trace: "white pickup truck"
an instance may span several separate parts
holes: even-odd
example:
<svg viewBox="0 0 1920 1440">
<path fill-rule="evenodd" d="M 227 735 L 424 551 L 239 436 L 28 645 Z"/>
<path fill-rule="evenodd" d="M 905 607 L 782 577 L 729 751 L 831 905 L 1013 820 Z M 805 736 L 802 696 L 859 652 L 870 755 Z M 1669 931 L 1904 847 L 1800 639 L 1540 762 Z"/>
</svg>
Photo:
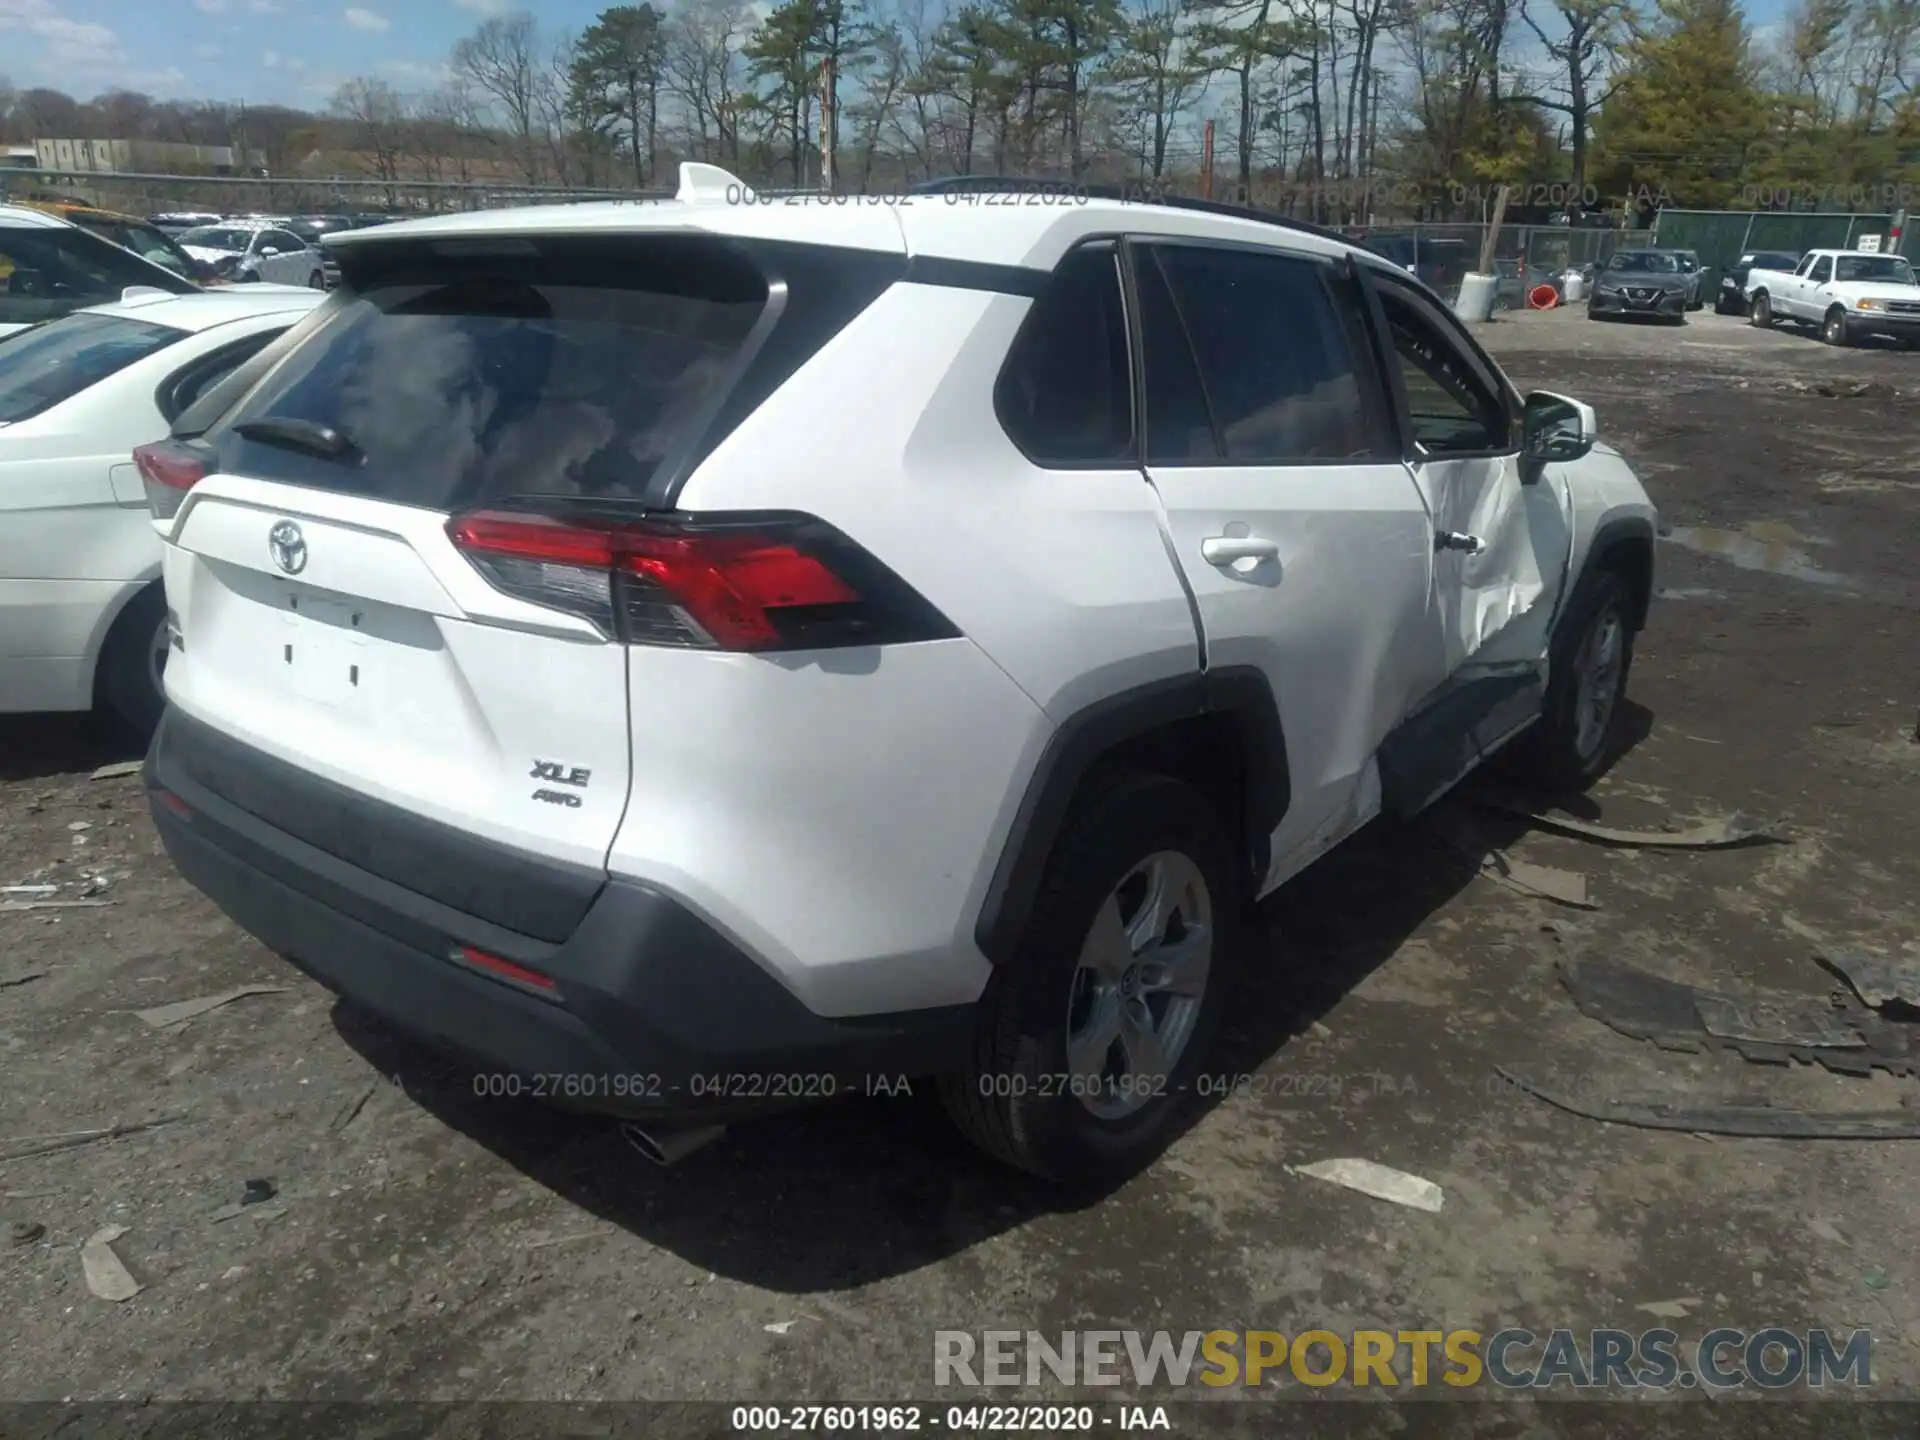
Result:
<svg viewBox="0 0 1920 1440">
<path fill-rule="evenodd" d="M 1782 320 L 1817 326 L 1824 342 L 1842 347 L 1868 335 L 1890 337 L 1911 348 L 1920 337 L 1920 284 L 1908 259 L 1896 255 L 1828 249 L 1809 250 L 1792 272 L 1755 268 L 1748 273 L 1747 286 L 1751 324 L 1762 329 Z"/>
</svg>

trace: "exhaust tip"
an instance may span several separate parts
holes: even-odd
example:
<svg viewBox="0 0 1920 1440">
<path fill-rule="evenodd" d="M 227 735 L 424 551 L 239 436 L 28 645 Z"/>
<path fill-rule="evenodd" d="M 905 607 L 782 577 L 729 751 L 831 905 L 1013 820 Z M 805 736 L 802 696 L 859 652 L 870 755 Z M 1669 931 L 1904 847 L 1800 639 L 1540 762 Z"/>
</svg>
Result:
<svg viewBox="0 0 1920 1440">
<path fill-rule="evenodd" d="M 725 1126 L 719 1125 L 647 1129 L 630 1121 L 620 1125 L 621 1133 L 636 1150 L 652 1163 L 664 1168 L 676 1164 L 687 1156 L 720 1138 L 725 1132 Z"/>
</svg>

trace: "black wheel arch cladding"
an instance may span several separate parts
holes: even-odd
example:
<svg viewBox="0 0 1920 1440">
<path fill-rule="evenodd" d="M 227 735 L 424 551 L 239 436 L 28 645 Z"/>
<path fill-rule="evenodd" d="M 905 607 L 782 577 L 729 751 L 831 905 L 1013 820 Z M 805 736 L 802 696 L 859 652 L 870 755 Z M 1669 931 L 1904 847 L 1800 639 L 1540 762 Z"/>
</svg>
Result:
<svg viewBox="0 0 1920 1440">
<path fill-rule="evenodd" d="M 1004 964 L 1014 953 L 1032 910 L 1046 866 L 1084 782 L 1105 765 L 1163 736 L 1178 744 L 1184 727 L 1210 722 L 1231 725 L 1238 754 L 1206 757 L 1208 767 L 1228 762 L 1238 815 L 1222 815 L 1222 824 L 1243 855 L 1257 865 L 1263 862 L 1267 840 L 1286 812 L 1290 798 L 1288 761 L 1277 701 L 1267 675 L 1256 667 L 1220 667 L 1137 686 L 1087 705 L 1057 727 L 1027 783 L 987 891 L 975 928 L 975 940 L 992 964 Z"/>
</svg>

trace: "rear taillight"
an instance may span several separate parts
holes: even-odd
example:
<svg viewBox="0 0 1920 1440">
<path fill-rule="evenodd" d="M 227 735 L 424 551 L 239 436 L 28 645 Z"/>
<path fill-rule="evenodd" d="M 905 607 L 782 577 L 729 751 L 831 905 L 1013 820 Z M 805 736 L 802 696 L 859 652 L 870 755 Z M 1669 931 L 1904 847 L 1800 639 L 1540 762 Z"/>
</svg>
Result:
<svg viewBox="0 0 1920 1440">
<path fill-rule="evenodd" d="M 522 600 L 585 617 L 611 637 L 634 644 L 737 651 L 801 650 L 934 639 L 956 634 L 947 620 L 870 555 L 821 521 L 794 516 L 629 521 L 484 511 L 454 517 L 446 527 L 454 543 L 495 587 Z"/>
<path fill-rule="evenodd" d="M 151 514 L 157 519 L 170 520 L 178 511 L 188 491 L 215 468 L 213 456 L 203 447 L 187 441 L 168 440 L 137 447 L 133 453 L 133 460 L 140 472 Z"/>
</svg>

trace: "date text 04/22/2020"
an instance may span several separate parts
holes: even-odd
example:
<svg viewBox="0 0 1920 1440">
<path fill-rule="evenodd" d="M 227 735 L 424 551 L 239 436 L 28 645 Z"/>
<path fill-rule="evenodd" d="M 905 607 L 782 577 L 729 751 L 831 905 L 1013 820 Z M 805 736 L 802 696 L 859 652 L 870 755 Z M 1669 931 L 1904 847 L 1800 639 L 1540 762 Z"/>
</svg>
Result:
<svg viewBox="0 0 1920 1440">
<path fill-rule="evenodd" d="M 955 1405 L 949 1406 L 864 1404 L 844 1405 L 734 1406 L 730 1414 L 730 1430 L 744 1434 L 831 1434 L 937 1432 L 964 1434 L 1031 1433 L 1045 1435 L 1092 1432 L 1103 1429 L 1124 1431 L 1145 1430 L 1169 1431 L 1174 1428 L 1164 1407 L 1135 1405 Z"/>
</svg>

